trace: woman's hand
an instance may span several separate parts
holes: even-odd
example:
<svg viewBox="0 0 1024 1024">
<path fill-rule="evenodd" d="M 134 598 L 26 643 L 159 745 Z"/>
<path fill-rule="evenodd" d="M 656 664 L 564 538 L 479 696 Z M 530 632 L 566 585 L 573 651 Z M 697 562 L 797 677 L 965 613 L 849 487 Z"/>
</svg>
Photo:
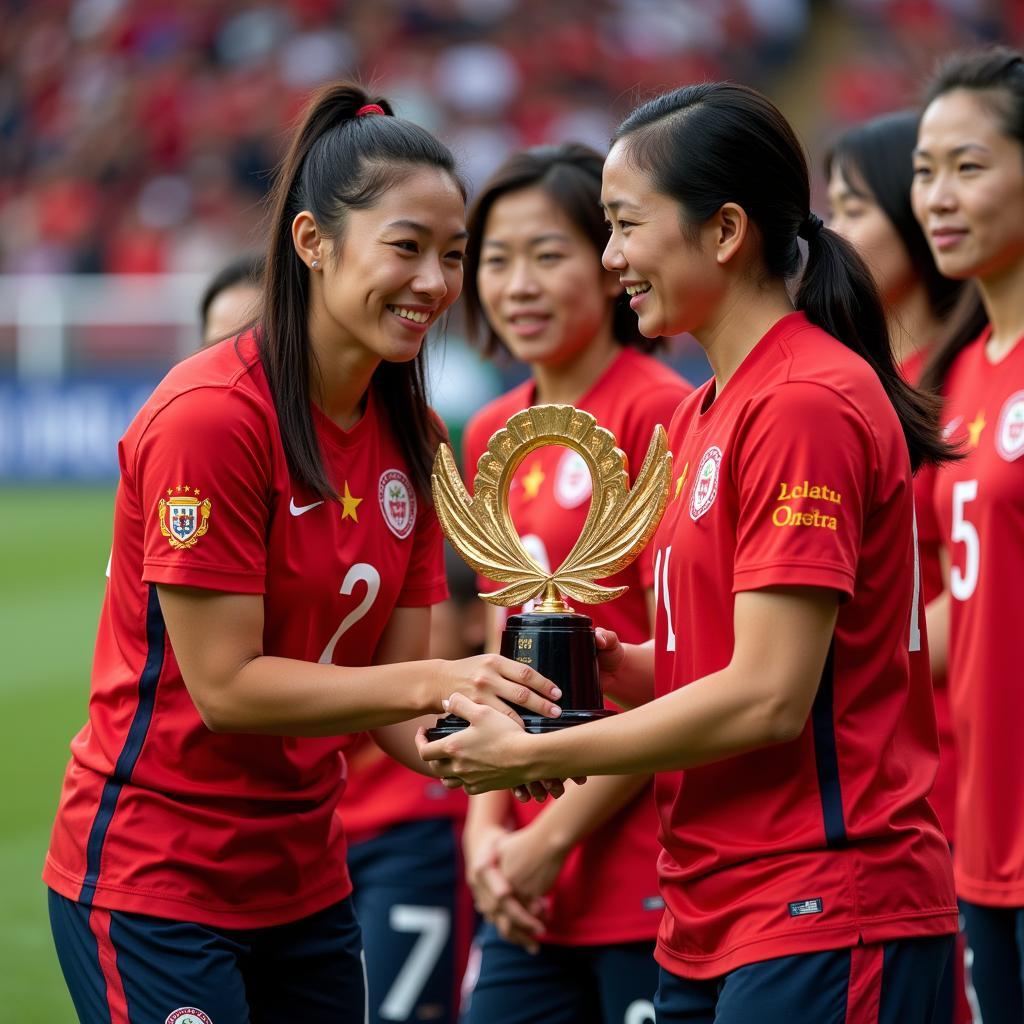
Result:
<svg viewBox="0 0 1024 1024">
<path fill-rule="evenodd" d="M 485 654 L 455 661 L 439 661 L 437 675 L 438 703 L 451 713 L 460 714 L 445 703 L 452 695 L 462 695 L 474 703 L 492 708 L 522 727 L 523 721 L 511 705 L 517 705 L 547 717 L 559 717 L 562 709 L 552 702 L 562 697 L 559 688 L 528 666 L 496 654 Z"/>
<path fill-rule="evenodd" d="M 622 666 L 625 655 L 625 650 L 618 637 L 614 631 L 599 627 L 595 631 L 595 639 L 598 655 L 598 665 L 603 684 L 607 681 L 614 681 L 618 671 Z"/>
<path fill-rule="evenodd" d="M 495 848 L 497 863 L 504 878 L 524 906 L 532 906 L 540 910 L 545 902 L 544 898 L 554 885 L 571 848 L 562 848 L 553 842 L 541 818 L 529 825 L 495 838 Z"/>
<path fill-rule="evenodd" d="M 452 778 L 460 780 L 467 793 L 474 795 L 498 789 L 510 789 L 531 781 L 528 768 L 530 744 L 535 740 L 506 715 L 498 712 L 494 708 L 474 703 L 457 692 L 451 698 L 446 710 L 469 721 L 469 727 L 441 740 L 428 742 L 422 729 L 417 735 L 417 744 L 421 758 L 430 764 L 434 773 L 449 785 Z M 556 780 L 546 780 L 545 785 L 549 791 L 558 789 Z"/>
<path fill-rule="evenodd" d="M 486 828 L 467 855 L 467 881 L 478 911 L 493 924 L 505 939 L 523 946 L 530 952 L 536 952 L 538 948 L 537 938 L 544 930 L 544 924 L 538 915 L 541 906 L 539 901 L 524 900 L 514 889 L 501 869 L 498 860 L 499 844 L 511 834 L 504 827 L 496 825 Z"/>
</svg>

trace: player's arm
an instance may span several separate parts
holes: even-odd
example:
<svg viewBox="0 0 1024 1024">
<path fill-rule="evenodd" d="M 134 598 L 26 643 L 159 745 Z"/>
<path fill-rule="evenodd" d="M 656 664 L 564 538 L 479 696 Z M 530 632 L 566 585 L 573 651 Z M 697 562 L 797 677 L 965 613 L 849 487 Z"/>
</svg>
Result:
<svg viewBox="0 0 1024 1024">
<path fill-rule="evenodd" d="M 506 940 L 519 944 L 532 951 L 536 950 L 538 936 L 545 930 L 536 902 L 522 898 L 507 878 L 500 864 L 500 848 L 503 841 L 514 834 L 509 825 L 510 797 L 507 791 L 488 792 L 471 798 L 463 834 L 463 853 L 466 870 L 466 879 L 478 911 L 495 926 Z"/>
<path fill-rule="evenodd" d="M 431 611 L 429 607 L 399 607 L 394 609 L 377 648 L 374 663 L 379 665 L 425 661 L 429 650 Z M 374 740 L 385 753 L 420 774 L 432 775 L 416 751 L 415 736 L 419 727 L 431 728 L 437 716 L 429 715 L 380 727 L 371 731 Z"/>
<path fill-rule="evenodd" d="M 933 679 L 945 677 L 947 673 L 949 638 L 950 594 L 948 582 L 949 578 L 949 553 L 944 547 L 940 549 L 940 559 L 944 590 L 928 604 L 925 610 L 930 666 Z"/>
<path fill-rule="evenodd" d="M 551 716 L 558 716 L 556 688 L 529 667 L 492 654 L 450 662 L 435 660 L 354 668 L 263 655 L 264 606 L 262 596 L 158 584 L 158 592 L 167 632 L 185 684 L 205 724 L 213 731 L 320 736 L 374 729 L 421 715 L 445 713 L 443 702 L 453 693 L 462 693 L 487 705 L 518 723 L 520 719 L 505 701 Z"/>
<path fill-rule="evenodd" d="M 734 611 L 734 653 L 727 667 L 629 712 L 582 726 L 536 737 L 511 729 L 488 710 L 456 697 L 452 708 L 478 727 L 430 745 L 420 736 L 420 754 L 435 764 L 435 774 L 463 778 L 470 793 L 552 776 L 565 777 L 679 770 L 713 762 L 743 752 L 796 739 L 802 732 L 819 686 L 838 612 L 837 592 L 813 587 L 781 587 L 737 593 Z"/>
<path fill-rule="evenodd" d="M 553 886 L 566 858 L 572 849 L 629 803 L 651 780 L 650 774 L 628 776 L 603 776 L 588 780 L 586 787 L 567 790 L 563 798 L 547 806 L 533 821 L 502 841 L 501 864 L 506 876 L 522 897 L 540 897 Z M 634 696 L 644 696 L 629 707 L 653 699 L 653 658 L 651 658 L 650 673 L 641 677 L 644 686 L 634 685 Z M 644 593 L 650 631 L 655 629 L 656 605 L 653 588 L 646 588 Z M 602 688 L 615 683 L 609 675 L 602 679 Z M 602 630 L 604 643 L 610 647 L 610 635 Z M 653 655 L 653 640 L 644 647 Z"/>
<path fill-rule="evenodd" d="M 500 846 L 500 864 L 504 874 L 522 899 L 541 897 L 554 885 L 565 860 L 572 849 L 629 803 L 650 781 L 650 774 L 619 776 L 603 776 L 590 779 L 585 787 L 567 790 L 562 799 L 550 804 L 530 823 L 502 840 Z M 625 708 L 653 699 L 653 658 L 649 675 L 641 675 L 643 689 L 637 681 L 633 695 L 645 697 L 631 705 L 624 702 L 624 692 L 620 689 L 618 695 Z M 650 631 L 654 631 L 656 610 L 653 588 L 647 588 L 644 593 Z M 610 657 L 610 633 L 601 630 L 604 646 L 601 657 Z M 615 680 L 605 672 L 602 682 L 603 690 L 610 683 L 615 688 Z M 645 646 L 653 654 L 653 640 Z"/>
<path fill-rule="evenodd" d="M 569 853 L 590 834 L 610 819 L 641 791 L 650 781 L 650 775 L 591 776 L 585 786 L 568 788 L 560 800 L 548 804 L 537 818 L 520 829 L 500 838 L 497 843 L 497 862 L 503 875 L 521 902 L 528 906 L 536 899 L 544 895 L 553 887 Z M 493 794 L 486 794 L 480 797 L 472 797 L 472 802 Z"/>
</svg>

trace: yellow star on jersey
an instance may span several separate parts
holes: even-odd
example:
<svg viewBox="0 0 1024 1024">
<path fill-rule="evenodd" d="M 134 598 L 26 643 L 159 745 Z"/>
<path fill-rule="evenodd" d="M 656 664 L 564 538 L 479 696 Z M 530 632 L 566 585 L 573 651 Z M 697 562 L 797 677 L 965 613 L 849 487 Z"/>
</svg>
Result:
<svg viewBox="0 0 1024 1024">
<path fill-rule="evenodd" d="M 344 486 L 344 493 L 341 498 L 342 502 L 342 519 L 351 518 L 358 523 L 357 507 L 365 499 L 353 497 L 350 492 L 349 485 L 346 479 Z"/>
<path fill-rule="evenodd" d="M 542 470 L 539 463 L 534 463 L 529 472 L 526 476 L 522 478 L 522 483 L 526 499 L 531 500 L 535 498 L 539 492 L 541 486 L 545 479 L 545 475 Z"/>
<path fill-rule="evenodd" d="M 969 439 L 969 444 L 973 447 L 979 447 L 980 436 L 986 425 L 984 410 L 979 410 L 974 420 L 968 425 Z"/>
<path fill-rule="evenodd" d="M 676 482 L 674 497 L 675 500 L 679 497 L 688 474 L 688 462 L 685 463 L 682 471 Z"/>
</svg>

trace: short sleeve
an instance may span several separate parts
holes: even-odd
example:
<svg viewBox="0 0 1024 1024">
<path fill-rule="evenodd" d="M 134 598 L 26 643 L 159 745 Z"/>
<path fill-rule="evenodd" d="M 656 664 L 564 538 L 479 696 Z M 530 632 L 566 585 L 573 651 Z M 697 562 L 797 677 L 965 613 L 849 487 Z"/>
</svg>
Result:
<svg viewBox="0 0 1024 1024">
<path fill-rule="evenodd" d="M 783 585 L 823 587 L 852 597 L 861 544 L 862 526 L 878 461 L 874 442 L 866 422 L 846 399 L 824 386 L 807 382 L 790 382 L 767 393 L 750 406 L 737 434 L 738 444 L 732 455 L 738 502 L 737 539 L 733 588 L 736 592 Z"/>
<path fill-rule="evenodd" d="M 260 594 L 265 590 L 267 536 L 269 517 L 271 462 L 268 426 L 260 410 L 245 397 L 232 390 L 203 388 L 187 392 L 173 399 L 156 414 L 138 441 L 133 466 L 133 481 L 144 523 L 143 581 L 191 586 L 231 592 Z"/>
<path fill-rule="evenodd" d="M 414 545 L 403 585 L 396 602 L 397 606 L 416 607 L 436 604 L 448 598 L 444 561 L 443 537 L 434 506 L 422 503 L 412 537 Z"/>
</svg>

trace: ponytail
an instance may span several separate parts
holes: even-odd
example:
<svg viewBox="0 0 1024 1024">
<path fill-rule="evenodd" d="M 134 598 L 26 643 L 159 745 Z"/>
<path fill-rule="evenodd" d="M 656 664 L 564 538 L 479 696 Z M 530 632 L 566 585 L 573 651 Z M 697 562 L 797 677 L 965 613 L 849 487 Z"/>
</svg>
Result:
<svg viewBox="0 0 1024 1024">
<path fill-rule="evenodd" d="M 916 390 L 907 383 L 894 362 L 886 318 L 881 298 L 870 272 L 851 244 L 829 228 L 808 233 L 808 257 L 795 299 L 797 308 L 803 310 L 811 322 L 838 339 L 864 359 L 874 370 L 900 421 L 907 444 L 912 467 L 915 471 L 924 463 L 938 463 L 950 459 L 952 453 L 939 434 L 940 402 L 936 396 Z"/>
<path fill-rule="evenodd" d="M 895 368 L 883 306 L 869 271 L 854 249 L 809 212 L 810 189 L 807 160 L 799 140 L 776 106 L 754 89 L 726 81 L 684 87 L 653 99 L 632 112 L 613 136 L 613 142 L 625 141 L 632 164 L 649 175 L 655 188 L 679 203 L 685 228 L 700 226 L 729 201 L 741 206 L 758 229 L 765 272 L 770 278 L 786 280 L 799 274 L 801 259 L 797 236 L 807 238 L 809 253 L 795 303 L 815 323 L 865 359 L 875 371 L 901 422 L 913 467 L 954 457 L 939 435 L 937 401 L 912 389 Z"/>
</svg>

